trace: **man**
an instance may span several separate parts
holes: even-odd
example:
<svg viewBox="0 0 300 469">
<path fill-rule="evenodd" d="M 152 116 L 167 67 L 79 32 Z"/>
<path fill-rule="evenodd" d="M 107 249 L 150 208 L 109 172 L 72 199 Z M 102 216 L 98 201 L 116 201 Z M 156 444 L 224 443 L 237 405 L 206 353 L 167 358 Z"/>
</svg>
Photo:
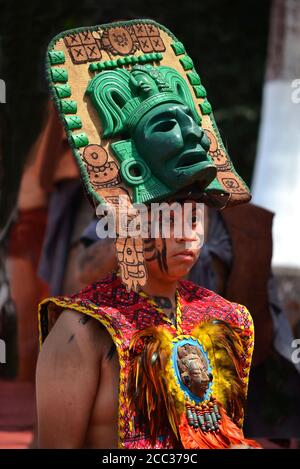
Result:
<svg viewBox="0 0 300 469">
<path fill-rule="evenodd" d="M 82 447 L 101 448 L 110 448 L 117 447 L 118 439 L 118 408 L 119 364 L 115 346 L 111 336 L 96 319 L 71 310 L 64 310 L 57 320 L 40 353 L 37 371 L 37 400 L 39 420 L 39 442 L 41 447 L 58 448 L 78 448 Z M 173 239 L 166 239 L 168 272 L 167 276 L 160 270 L 157 258 L 147 262 L 149 276 L 147 286 L 144 291 L 152 297 L 170 320 L 175 324 L 176 318 L 176 305 L 175 294 L 179 279 L 188 272 L 198 257 L 200 250 L 199 238 L 195 221 L 191 238 Z M 118 279 L 115 284 L 122 288 Z M 162 243 L 161 238 L 156 244 Z"/>
<path fill-rule="evenodd" d="M 100 202 L 100 216 L 106 217 L 103 203 L 113 211 L 119 271 L 114 273 L 73 296 L 45 299 L 40 306 L 40 326 L 42 349 L 37 366 L 37 402 L 40 447 L 201 448 L 257 447 L 256 443 L 245 439 L 241 429 L 253 346 L 253 330 L 251 317 L 245 307 L 229 302 L 209 291 L 180 279 L 188 274 L 199 254 L 202 235 L 199 231 L 198 209 L 200 200 L 221 207 L 249 201 L 248 188 L 235 171 L 218 133 L 204 88 L 183 45 L 166 29 L 150 20 L 136 20 L 63 33 L 52 41 L 49 48 L 49 80 L 89 196 L 94 203 Z M 160 233 L 152 232 L 154 207 L 157 201 L 180 202 L 178 212 L 170 213 L 171 233 L 164 233 L 165 217 L 159 218 Z M 144 220 L 132 212 L 146 206 L 148 219 Z M 68 100 L 74 88 L 79 101 Z"/>
<path fill-rule="evenodd" d="M 147 241 L 147 261 L 148 281 L 141 294 L 132 292 L 128 293 L 116 273 L 89 287 L 71 300 L 72 309 L 63 308 L 62 303 L 69 304 L 63 298 L 52 305 L 52 314 L 58 317 L 42 348 L 39 358 L 37 370 L 37 402 L 39 425 L 39 445 L 45 448 L 117 448 L 120 437 L 120 419 L 118 403 L 118 391 L 120 384 L 120 367 L 115 345 L 116 337 L 113 331 L 102 326 L 105 322 L 105 315 L 100 318 L 101 304 L 109 303 L 117 315 L 130 314 L 130 308 L 134 309 L 129 320 L 131 328 L 139 333 L 143 324 L 143 332 L 153 325 L 164 324 L 178 333 L 183 325 L 191 328 L 190 314 L 197 314 L 197 322 L 215 319 L 223 320 L 230 319 L 227 324 L 238 329 L 245 348 L 241 351 L 247 362 L 251 360 L 253 335 L 251 318 L 246 308 L 228 302 L 210 291 L 195 287 L 192 283 L 179 280 L 187 275 L 197 260 L 200 251 L 199 232 L 195 202 L 190 202 L 193 211 L 191 232 L 179 238 L 174 237 L 171 226 L 171 237 Z M 159 435 L 164 445 L 181 447 L 182 442 L 176 439 L 169 427 L 164 435 Z M 136 447 L 150 443 L 149 437 L 141 433 L 134 436 L 133 440 Z M 86 314 L 81 314 L 79 303 L 87 305 L 100 305 L 97 309 L 85 309 Z M 161 268 L 160 256 L 164 256 L 167 270 Z M 178 312 L 177 291 L 179 296 L 182 310 Z M 246 388 L 240 381 L 242 393 Z M 239 434 L 237 441 L 242 441 L 243 437 Z"/>
</svg>

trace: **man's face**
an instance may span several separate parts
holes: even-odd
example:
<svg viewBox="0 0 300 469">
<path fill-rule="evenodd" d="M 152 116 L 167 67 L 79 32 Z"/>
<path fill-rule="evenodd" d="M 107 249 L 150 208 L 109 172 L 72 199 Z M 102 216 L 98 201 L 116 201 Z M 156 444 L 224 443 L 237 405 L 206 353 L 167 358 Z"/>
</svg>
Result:
<svg viewBox="0 0 300 469">
<path fill-rule="evenodd" d="M 210 145 L 210 141 L 202 128 L 196 123 L 191 110 L 187 105 L 183 105 L 176 103 L 165 103 L 155 107 L 142 118 L 134 132 L 133 137 L 134 142 L 139 154 L 145 161 L 152 172 L 160 181 L 166 184 L 169 188 L 177 190 L 190 184 L 197 180 L 198 185 L 204 188 L 214 179 L 216 173 L 216 169 L 213 163 L 208 159 L 207 154 Z"/>
<path fill-rule="evenodd" d="M 166 237 L 161 236 L 158 238 L 150 238 L 144 241 L 144 249 L 148 275 L 153 276 L 164 281 L 175 281 L 187 275 L 197 260 L 202 246 L 204 233 L 203 218 L 203 205 L 190 200 L 186 200 L 181 204 L 182 210 L 182 233 L 180 237 L 176 233 L 179 216 L 171 212 L 170 220 L 169 219 L 169 214 L 166 214 L 168 220 L 166 220 L 162 214 L 161 221 L 161 226 L 170 221 L 170 236 Z"/>
</svg>

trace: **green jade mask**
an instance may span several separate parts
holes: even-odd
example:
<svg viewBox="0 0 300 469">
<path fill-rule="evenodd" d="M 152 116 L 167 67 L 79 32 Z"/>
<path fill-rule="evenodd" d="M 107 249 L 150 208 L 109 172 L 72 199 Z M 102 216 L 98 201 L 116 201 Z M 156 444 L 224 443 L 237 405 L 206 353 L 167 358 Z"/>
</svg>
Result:
<svg viewBox="0 0 300 469">
<path fill-rule="evenodd" d="M 210 142 L 201 125 L 201 120 L 195 108 L 192 96 L 186 82 L 176 70 L 166 66 L 136 65 L 130 71 L 125 69 L 106 70 L 95 76 L 88 85 L 87 92 L 101 119 L 104 138 L 121 136 L 126 139 L 111 143 L 113 152 L 120 163 L 120 172 L 124 182 L 133 188 L 133 203 L 150 203 L 174 194 L 184 188 L 196 183 L 199 190 L 203 190 L 211 184 L 215 187 L 216 168 L 208 153 Z"/>
</svg>

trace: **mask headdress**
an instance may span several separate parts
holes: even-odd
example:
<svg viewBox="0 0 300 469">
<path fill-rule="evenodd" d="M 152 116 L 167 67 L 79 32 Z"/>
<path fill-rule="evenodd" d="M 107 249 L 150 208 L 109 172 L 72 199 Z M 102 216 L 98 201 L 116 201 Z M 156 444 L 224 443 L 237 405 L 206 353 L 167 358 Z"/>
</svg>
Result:
<svg viewBox="0 0 300 469">
<path fill-rule="evenodd" d="M 124 106 L 131 98 L 131 91 L 129 86 L 130 72 L 124 69 L 120 69 L 116 70 L 107 70 L 95 76 L 89 83 L 86 91 L 99 115 L 103 129 L 102 138 L 109 138 L 119 134 L 124 130 L 126 119 L 125 109 L 123 110 Z"/>
<path fill-rule="evenodd" d="M 125 132 L 130 135 L 142 117 L 151 109 L 160 104 L 167 103 L 175 103 L 189 106 L 196 122 L 200 125 L 201 119 L 197 112 L 187 84 L 178 72 L 170 67 L 161 66 L 155 67 L 151 65 L 134 65 L 131 71 L 118 68 L 101 72 L 92 79 L 87 88 L 87 92 L 99 114 L 103 128 L 102 138 L 109 138 Z"/>
<path fill-rule="evenodd" d="M 53 96 L 66 130 L 75 157 L 79 165 L 87 192 L 94 204 L 112 204 L 118 213 L 120 196 L 124 196 L 125 204 L 129 210 L 134 203 L 162 201 L 195 187 L 203 201 L 218 208 L 246 202 L 250 199 L 249 189 L 236 172 L 221 140 L 204 87 L 190 57 L 186 53 L 184 46 L 167 29 L 151 20 L 135 20 L 66 31 L 55 37 L 49 45 L 47 61 L 49 79 Z M 125 239 L 119 236 L 120 227 L 117 223 L 117 240 L 116 245 L 123 281 L 128 288 L 137 289 L 146 283 L 147 275 L 144 263 L 143 240 L 138 237 Z M 174 138 L 183 133 L 183 124 L 195 137 L 195 148 L 186 155 L 184 137 L 182 148 L 173 152 Z"/>
</svg>

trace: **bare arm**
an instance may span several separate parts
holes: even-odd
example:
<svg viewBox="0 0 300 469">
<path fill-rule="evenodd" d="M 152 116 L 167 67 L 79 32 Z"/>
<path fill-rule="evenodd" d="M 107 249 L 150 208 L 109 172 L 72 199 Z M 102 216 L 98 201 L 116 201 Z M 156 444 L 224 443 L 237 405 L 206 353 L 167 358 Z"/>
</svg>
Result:
<svg viewBox="0 0 300 469">
<path fill-rule="evenodd" d="M 108 345 L 107 334 L 95 320 L 72 311 L 66 311 L 61 314 L 44 343 L 38 359 L 36 381 L 39 448 L 80 448 L 84 446 L 88 425 L 100 378 L 100 366 L 102 358 Z"/>
</svg>

